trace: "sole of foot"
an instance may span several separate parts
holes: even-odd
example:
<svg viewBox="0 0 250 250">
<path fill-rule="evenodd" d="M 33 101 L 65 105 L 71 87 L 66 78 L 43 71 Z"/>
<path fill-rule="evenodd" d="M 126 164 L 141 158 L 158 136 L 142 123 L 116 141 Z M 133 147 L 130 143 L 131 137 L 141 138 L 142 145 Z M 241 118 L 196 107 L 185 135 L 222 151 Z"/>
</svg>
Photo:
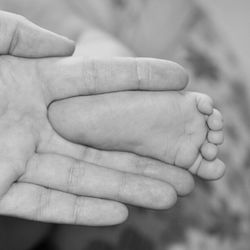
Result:
<svg viewBox="0 0 250 250">
<path fill-rule="evenodd" d="M 142 156 L 150 157 L 181 168 L 189 169 L 191 173 L 196 174 L 200 177 L 209 180 L 217 179 L 223 176 L 225 171 L 225 167 L 223 163 L 217 159 L 218 150 L 218 146 L 223 143 L 223 119 L 221 113 L 215 108 L 212 100 L 209 96 L 200 93 L 180 91 L 153 92 L 141 91 L 132 91 L 89 96 L 77 97 L 57 102 L 51 105 L 50 110 L 50 119 L 54 128 L 63 136 L 67 139 L 82 144 L 99 149 L 106 150 L 132 152 Z M 72 131 L 78 131 L 78 133 L 72 133 Z"/>
</svg>

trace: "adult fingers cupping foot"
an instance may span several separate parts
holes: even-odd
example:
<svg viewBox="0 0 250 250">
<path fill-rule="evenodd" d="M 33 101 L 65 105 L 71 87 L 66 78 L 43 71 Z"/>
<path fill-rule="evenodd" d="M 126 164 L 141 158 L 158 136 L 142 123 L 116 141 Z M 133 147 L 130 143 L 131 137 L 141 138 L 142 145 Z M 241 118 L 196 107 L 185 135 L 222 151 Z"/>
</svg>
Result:
<svg viewBox="0 0 250 250">
<path fill-rule="evenodd" d="M 27 177 L 26 172 L 28 164 L 37 154 L 39 147 L 47 143 L 45 139 L 51 137 L 51 132 L 47 129 L 50 125 L 47 114 L 47 106 L 55 100 L 81 94 L 100 93 L 111 91 L 145 89 L 163 89 L 171 87 L 173 79 L 177 80 L 180 68 L 175 71 L 168 70 L 162 73 L 162 69 L 174 66 L 163 60 L 145 59 L 107 60 L 101 60 L 100 64 L 72 58 L 56 59 L 38 59 L 34 60 L 1 55 L 1 73 L 0 77 L 1 101 L 0 133 L 1 137 L 0 148 L 1 153 L 0 158 L 4 163 L 0 170 L 1 174 L 0 183 L 1 190 L 0 213 L 19 216 L 27 218 L 54 222 L 58 221 L 62 222 L 73 221 L 66 217 L 62 220 L 56 218 L 56 213 L 45 217 L 33 216 L 32 211 L 44 205 L 28 194 L 33 192 L 43 199 L 44 188 L 49 190 L 53 197 L 62 197 L 66 196 L 71 198 L 66 198 L 62 205 L 67 206 L 67 202 L 75 197 L 65 193 L 70 191 L 60 183 L 54 184 L 46 181 L 47 175 L 43 175 L 45 180 L 37 179 L 26 179 L 27 183 L 15 182 L 22 177 Z M 114 199 L 141 206 L 160 209 L 172 206 L 176 200 L 176 192 L 174 187 L 167 182 L 142 176 L 137 184 L 133 174 L 119 174 L 110 169 L 104 172 L 114 177 L 114 183 L 109 183 L 108 188 L 118 180 L 129 180 L 131 186 L 123 191 L 116 193 L 112 188 L 106 199 Z M 122 84 L 118 85 L 113 81 L 109 82 L 115 69 L 124 69 L 123 74 L 117 75 L 115 79 Z M 76 193 L 86 192 L 90 196 L 91 192 L 87 188 L 91 181 L 86 186 L 86 191 L 77 189 Z M 48 161 L 52 162 L 58 157 L 51 152 L 47 152 L 52 154 Z M 54 202 L 48 210 L 52 212 L 59 211 L 54 209 Z M 27 210 L 27 204 L 34 205 L 33 210 Z M 105 196 L 101 189 L 99 194 L 94 194 L 99 197 Z M 182 88 L 186 81 L 181 77 L 180 81 Z M 12 207 L 15 199 L 19 206 Z M 92 181 L 94 172 L 90 172 L 90 176 Z M 145 68 L 151 70 L 150 77 L 148 72 Z M 76 71 L 71 71 L 72 67 L 76 67 Z M 153 82 L 158 82 L 155 88 Z M 61 193 L 55 189 L 62 189 Z M 79 223 L 86 223 L 81 219 Z M 47 168 L 48 172 L 54 169 Z M 119 175 L 129 177 L 123 178 Z M 109 70 L 104 70 L 106 66 Z M 165 82 L 169 77 L 169 82 Z M 63 154 L 59 150 L 58 154 Z M 22 197 L 20 192 L 24 192 Z"/>
<path fill-rule="evenodd" d="M 190 173 L 187 170 L 176 167 L 151 158 L 143 157 L 132 153 L 100 150 L 68 141 L 57 134 L 52 128 L 48 128 L 49 132 L 45 133 L 41 144 L 38 145 L 37 151 L 38 153 L 47 154 L 51 153 L 60 154 L 82 161 L 88 162 L 102 167 L 109 168 L 120 171 L 156 179 L 160 180 L 169 184 L 173 187 L 179 196 L 184 196 L 190 194 L 194 188 L 194 180 Z M 76 134 L 82 132 L 72 128 L 71 133 Z"/>
</svg>

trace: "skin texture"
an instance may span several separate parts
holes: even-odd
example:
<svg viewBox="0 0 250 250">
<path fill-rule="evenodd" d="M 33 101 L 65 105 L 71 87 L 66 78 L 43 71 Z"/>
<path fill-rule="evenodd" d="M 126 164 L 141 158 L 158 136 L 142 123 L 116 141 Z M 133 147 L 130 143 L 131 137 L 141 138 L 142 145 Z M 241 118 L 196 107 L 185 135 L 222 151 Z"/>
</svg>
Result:
<svg viewBox="0 0 250 250">
<path fill-rule="evenodd" d="M 44 29 L 30 22 L 22 16 L 2 11 L 0 11 L 0 19 L 1 23 L 0 30 L 1 37 L 0 38 L 0 55 L 11 55 L 19 57 L 36 58 L 48 57 L 65 56 L 70 56 L 74 52 L 75 48 L 74 42 L 64 37 L 51 32 Z"/>
<path fill-rule="evenodd" d="M 119 202 L 129 203 L 135 205 L 158 209 L 168 208 L 176 202 L 176 192 L 173 186 L 163 181 L 116 170 L 85 161 L 83 156 L 88 154 L 89 148 L 71 143 L 59 136 L 51 126 L 47 117 L 47 108 L 52 101 L 79 95 L 98 94 L 108 92 L 125 90 L 150 89 L 167 90 L 177 86 L 181 89 L 185 87 L 187 78 L 182 68 L 173 63 L 160 60 L 146 59 L 128 59 L 90 60 L 67 58 L 38 59 L 34 60 L 17 58 L 9 56 L 0 56 L 1 74 L 0 85 L 1 90 L 0 123 L 0 133 L 1 137 L 0 152 L 1 167 L 0 172 L 0 214 L 16 216 L 42 221 L 70 223 L 89 225 L 109 225 L 122 222 L 127 216 L 127 208 Z M 144 161 L 136 156 L 118 153 L 113 158 L 120 156 L 129 162 L 135 162 L 128 167 L 133 169 Z M 150 159 L 147 163 L 148 176 L 159 175 L 154 171 L 150 173 L 152 165 L 157 165 L 160 170 L 162 165 Z M 108 158 L 110 152 L 94 151 L 99 160 Z M 187 189 L 193 189 L 192 179 L 186 174 L 188 182 Z M 176 182 L 176 189 L 184 194 L 188 191 L 183 191 L 180 183 Z M 149 69 L 151 73 L 150 81 L 148 77 Z M 115 74 L 119 68 L 119 76 Z M 175 175 L 179 173 L 169 170 Z M 166 176 L 168 171 L 164 171 Z"/>
<path fill-rule="evenodd" d="M 18 148 L 27 147 L 26 137 L 29 138 L 24 123 L 33 127 L 30 117 L 36 117 L 27 106 L 28 115 L 22 114 L 21 110 L 14 112 L 9 110 L 9 105 L 13 98 L 1 92 L 0 104 L 1 114 L 1 124 L 7 125 L 2 127 L 0 132 L 5 140 L 1 143 L 0 172 L 0 187 L 7 188 L 0 191 L 0 213 L 4 215 L 18 216 L 30 219 L 53 222 L 95 225 L 108 225 L 122 222 L 127 217 L 127 210 L 125 206 L 117 208 L 110 202 L 107 211 L 96 209 L 98 202 L 101 209 L 108 205 L 107 199 L 85 199 L 82 195 L 80 200 L 73 195 L 66 195 L 72 193 L 81 193 L 83 189 L 93 184 L 98 186 L 105 178 L 105 176 L 109 176 L 107 185 L 101 186 L 104 190 L 105 195 L 112 198 L 112 181 L 116 179 L 113 171 L 113 178 L 100 168 L 96 168 L 93 177 L 82 174 L 86 166 L 79 161 L 87 158 L 94 163 L 99 165 L 118 169 L 122 172 L 133 173 L 137 175 L 125 175 L 121 172 L 120 176 L 126 176 L 118 181 L 116 188 L 121 191 L 121 196 L 113 197 L 114 200 L 125 199 L 135 205 L 141 193 L 148 198 L 148 190 L 143 194 L 140 190 L 145 190 L 145 185 L 138 185 L 138 189 L 130 189 L 131 179 L 140 184 L 143 180 L 139 176 L 146 176 L 151 177 L 146 181 L 153 192 L 154 189 L 150 180 L 152 178 L 171 184 L 167 186 L 160 182 L 152 184 L 161 192 L 152 193 L 146 201 L 143 196 L 139 202 L 145 205 L 149 203 L 149 207 L 163 197 L 170 204 L 175 201 L 176 193 L 183 195 L 190 193 L 194 186 L 193 178 L 187 172 L 151 159 L 145 158 L 129 153 L 115 153 L 93 150 L 89 148 L 76 146 L 71 143 L 67 143 L 58 136 L 53 135 L 47 144 L 40 147 L 44 152 L 75 157 L 69 168 L 66 164 L 62 164 L 62 158 L 58 158 L 56 163 L 54 157 L 42 157 L 43 165 L 33 159 L 33 163 L 27 159 L 25 168 L 21 167 L 21 177 L 16 170 L 20 170 L 21 159 L 16 160 L 11 154 L 12 148 L 15 154 Z M 0 12 L 0 34 L 0 55 L 12 55 L 18 57 L 36 58 L 60 56 L 71 56 L 74 50 L 74 42 L 45 30 L 31 23 L 23 17 L 5 12 Z M 31 73 L 25 67 L 21 67 L 23 74 L 17 74 L 18 63 L 13 63 L 17 70 L 5 71 L 8 67 L 3 70 L 3 77 L 1 77 L 1 91 L 8 91 L 10 82 L 14 89 L 16 85 L 7 80 L 6 75 L 15 75 L 8 80 L 16 79 L 15 84 L 27 79 L 21 75 Z M 175 78 L 178 88 L 184 88 L 187 82 L 183 81 L 186 73 L 179 71 L 180 78 Z M 31 225 L 32 233 L 24 241 L 29 245 L 36 240 L 37 230 Z M 20 125 L 15 125 L 13 130 L 13 120 L 18 117 L 18 121 L 26 121 Z M 20 107 L 25 103 L 27 96 L 23 93 L 17 93 L 24 97 Z M 19 241 L 13 242 L 18 249 L 22 247 Z M 85 212 L 85 218 L 79 217 L 81 210 Z M 22 226 L 28 227 L 26 221 L 21 221 Z M 1 63 L 5 65 L 5 58 L 1 56 Z M 64 190 L 65 194 L 61 194 L 54 190 Z M 37 70 L 39 80 L 43 79 Z M 36 147 L 36 156 L 40 154 Z M 9 120 L 4 120 L 6 113 Z M 6 158 L 5 153 L 12 156 Z M 31 74 L 34 81 L 38 80 Z M 14 221 L 15 228 L 18 222 Z M 5 132 L 11 137 L 6 137 Z M 96 178 L 100 183 L 95 183 Z M 116 177 L 120 173 L 116 171 Z M 81 185 L 87 182 L 87 186 Z M 6 225 L 10 227 L 8 220 Z M 38 120 L 35 126 L 39 124 Z M 89 154 L 90 150 L 93 154 Z M 9 175 L 12 171 L 13 175 Z M 16 108 L 19 108 L 17 103 Z"/>
<path fill-rule="evenodd" d="M 77 95 L 96 94 L 125 90 L 164 90 L 183 89 L 187 84 L 187 76 L 184 70 L 176 64 L 160 60 L 144 59 L 110 60 L 56 59 L 32 60 L 16 58 L 9 56 L 0 56 L 0 63 L 0 133 L 1 137 L 0 148 L 0 214 L 41 221 L 90 225 L 110 225 L 120 223 L 126 219 L 128 211 L 125 205 L 111 200 L 121 201 L 135 205 L 158 209 L 170 207 L 176 202 L 176 195 L 186 195 L 191 192 L 194 186 L 194 180 L 188 172 L 152 159 L 141 157 L 131 153 L 101 151 L 69 142 L 57 134 L 51 126 L 47 118 L 47 108 L 52 101 Z M 73 42 L 65 38 L 44 30 L 22 17 L 1 11 L 0 16 L 1 25 L 0 29 L 1 33 L 0 53 L 16 56 L 37 58 L 51 56 L 70 56 L 74 50 Z M 115 75 L 118 69 L 121 75 Z"/>
<path fill-rule="evenodd" d="M 169 164 L 188 169 L 205 179 L 218 179 L 224 174 L 225 168 L 224 164 L 216 158 L 218 150 L 217 145 L 223 143 L 223 126 L 222 117 L 219 111 L 213 108 L 212 100 L 207 96 L 202 94 L 191 92 L 135 92 L 123 92 L 98 95 L 91 97 L 76 97 L 58 102 L 51 105 L 49 113 L 50 121 L 59 133 L 67 139 L 96 148 L 103 149 L 133 152 L 140 155 L 151 157 Z"/>
</svg>

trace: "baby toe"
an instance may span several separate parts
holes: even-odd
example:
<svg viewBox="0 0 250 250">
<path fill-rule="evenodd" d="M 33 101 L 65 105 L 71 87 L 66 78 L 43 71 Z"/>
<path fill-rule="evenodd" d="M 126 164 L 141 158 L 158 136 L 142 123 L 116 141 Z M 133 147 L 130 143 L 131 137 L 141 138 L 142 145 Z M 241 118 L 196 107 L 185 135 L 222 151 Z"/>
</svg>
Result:
<svg viewBox="0 0 250 250">
<path fill-rule="evenodd" d="M 201 153 L 204 159 L 209 160 L 207 161 L 211 161 L 213 160 L 217 157 L 218 151 L 218 147 L 214 144 L 210 143 L 206 141 L 202 146 L 201 149 Z"/>
<path fill-rule="evenodd" d="M 201 162 L 199 167 L 196 173 L 197 175 L 198 176 L 204 179 L 209 180 L 216 180 L 222 177 L 225 173 L 226 168 L 224 163 L 218 159 L 216 159 L 213 161 L 207 161 L 203 159 Z"/>
<path fill-rule="evenodd" d="M 222 130 L 223 128 L 223 118 L 220 112 L 216 109 L 214 109 L 212 114 L 208 117 L 207 124 L 209 128 L 210 129 L 215 131 Z"/>
<path fill-rule="evenodd" d="M 224 132 L 222 130 L 216 131 L 212 131 L 212 130 L 208 132 L 208 134 L 207 138 L 208 142 L 218 145 L 222 144 L 224 141 Z"/>
<path fill-rule="evenodd" d="M 200 94 L 200 93 L 196 95 L 197 106 L 199 111 L 205 115 L 209 115 L 212 114 L 213 110 L 213 100 L 208 96 L 204 94 Z"/>
</svg>

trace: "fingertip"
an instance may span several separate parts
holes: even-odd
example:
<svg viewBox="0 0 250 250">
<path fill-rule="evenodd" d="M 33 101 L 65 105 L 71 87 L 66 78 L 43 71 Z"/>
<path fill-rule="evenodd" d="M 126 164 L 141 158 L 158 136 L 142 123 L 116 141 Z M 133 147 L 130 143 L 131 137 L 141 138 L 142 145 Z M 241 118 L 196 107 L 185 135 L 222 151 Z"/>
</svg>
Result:
<svg viewBox="0 0 250 250">
<path fill-rule="evenodd" d="M 175 190 L 178 196 L 185 196 L 189 194 L 193 191 L 195 185 L 194 180 L 194 179 L 190 173 L 190 172 L 184 169 L 173 166 L 174 174 L 170 172 L 169 173 L 167 168 L 166 167 L 166 172 L 161 175 L 162 176 L 157 177 L 158 179 L 167 183 L 168 184 L 172 185 L 172 186 Z"/>
<path fill-rule="evenodd" d="M 177 200 L 177 194 L 174 188 L 169 184 L 165 183 L 165 187 L 161 189 L 158 201 L 156 206 L 156 209 L 161 209 L 159 210 L 168 209 L 172 207 L 176 204 Z"/>
<path fill-rule="evenodd" d="M 113 205 L 112 212 L 112 216 L 109 216 L 110 221 L 108 222 L 110 226 L 111 225 L 116 225 L 120 224 L 124 222 L 128 219 L 129 211 L 128 213 L 128 208 L 123 204 L 118 202 L 114 202 Z"/>
<path fill-rule="evenodd" d="M 22 16 L 7 12 L 1 11 L 0 22 L 1 20 L 1 24 L 0 31 L 5 34 L 0 45 L 0 52 L 1 54 L 17 56 L 27 58 L 55 57 L 58 56 L 71 56 L 75 50 L 75 46 L 74 42 L 69 39 L 40 27 Z"/>
<path fill-rule="evenodd" d="M 47 33 L 48 43 L 51 38 L 50 46 L 51 54 L 50 56 L 56 56 L 60 57 L 67 56 L 72 56 L 75 50 L 76 46 L 74 41 L 68 38 L 54 33 L 49 31 L 46 31 L 48 34 Z"/>
<path fill-rule="evenodd" d="M 54 57 L 70 56 L 74 53 L 75 49 L 75 42 L 61 35 L 55 33 L 51 31 L 45 29 L 33 23 L 26 19 L 21 19 L 17 25 L 16 31 L 13 36 L 16 41 L 12 47 L 12 54 L 18 56 L 31 58 Z"/>
<path fill-rule="evenodd" d="M 136 58 L 137 69 L 137 73 L 138 77 L 143 84 L 141 84 L 142 89 L 151 90 L 180 90 L 184 89 L 187 85 L 189 80 L 189 75 L 185 69 L 179 64 L 174 62 L 161 59 L 145 58 Z"/>
<path fill-rule="evenodd" d="M 182 184 L 178 189 L 178 195 L 183 196 L 185 196 L 189 194 L 193 191 L 195 187 L 195 183 L 194 179 L 191 174 L 187 171 L 186 172 L 185 179 L 182 180 L 184 180 Z"/>
<path fill-rule="evenodd" d="M 129 213 L 128 209 L 125 205 L 121 204 L 120 205 L 119 211 L 118 222 L 119 224 L 124 222 L 128 219 Z"/>
<path fill-rule="evenodd" d="M 165 81 L 165 89 L 168 90 L 182 90 L 187 87 L 189 80 L 189 75 L 187 71 L 184 67 L 177 63 L 172 61 L 165 61 L 165 71 L 166 73 L 164 81 Z"/>
<path fill-rule="evenodd" d="M 178 76 L 179 80 L 179 88 L 182 89 L 186 88 L 189 82 L 189 74 L 186 69 L 182 66 L 176 63 L 175 64 L 177 71 L 178 72 L 179 72 Z"/>
<path fill-rule="evenodd" d="M 75 50 L 75 42 L 65 37 L 39 27 L 39 32 L 37 29 L 37 35 L 35 39 L 34 37 L 34 41 L 37 45 L 36 47 L 37 51 L 32 53 L 34 53 L 34 57 L 36 57 L 40 54 L 40 57 L 61 57 L 72 56 Z"/>
<path fill-rule="evenodd" d="M 147 180 L 146 185 L 142 188 L 142 185 L 140 188 L 143 190 L 140 191 L 140 195 L 136 200 L 136 201 L 132 203 L 130 201 L 130 205 L 131 204 L 151 209 L 160 210 L 167 209 L 171 207 L 176 203 L 177 199 L 177 193 L 173 186 L 168 183 L 164 182 L 160 180 L 150 180 L 150 178 L 144 178 L 144 180 Z M 141 199 L 141 201 L 137 200 Z"/>
<path fill-rule="evenodd" d="M 78 216 L 78 220 L 80 220 L 76 223 L 79 224 L 91 226 L 110 226 L 120 224 L 124 222 L 128 217 L 128 211 L 127 207 L 123 204 L 119 202 L 115 201 L 102 199 L 92 198 L 86 198 L 85 196 L 85 207 L 81 207 L 81 210 Z"/>
<path fill-rule="evenodd" d="M 61 54 L 58 56 L 72 56 L 74 54 L 76 47 L 76 45 L 74 41 L 70 39 L 62 37 L 62 39 L 66 40 L 64 42 L 64 46 L 63 46 Z"/>
</svg>

